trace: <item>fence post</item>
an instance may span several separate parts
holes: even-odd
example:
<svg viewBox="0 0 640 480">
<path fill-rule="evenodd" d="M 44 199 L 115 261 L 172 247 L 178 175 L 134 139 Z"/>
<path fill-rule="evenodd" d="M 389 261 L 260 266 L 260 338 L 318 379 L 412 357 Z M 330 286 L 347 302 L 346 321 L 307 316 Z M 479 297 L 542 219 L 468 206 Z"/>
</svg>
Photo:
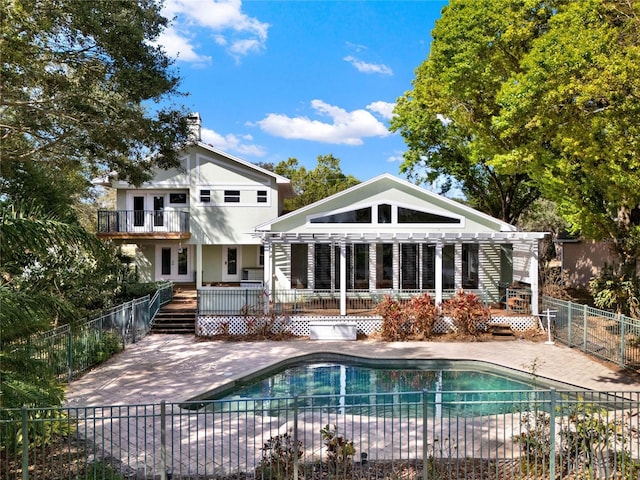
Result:
<svg viewBox="0 0 640 480">
<path fill-rule="evenodd" d="M 22 479 L 24 480 L 28 480 L 29 476 L 29 460 L 28 451 L 29 447 L 28 428 L 28 413 L 27 409 L 24 405 L 21 410 L 22 418 Z"/>
<path fill-rule="evenodd" d="M 556 391 L 553 387 L 550 390 L 550 423 L 549 427 L 550 437 L 550 464 L 549 479 L 556 479 L 556 412 Z"/>
<path fill-rule="evenodd" d="M 293 398 L 293 417 L 294 415 L 293 432 L 294 455 L 293 462 L 293 480 L 298 480 L 298 470 L 299 466 L 298 451 L 298 394 L 295 394 Z"/>
<path fill-rule="evenodd" d="M 423 465 L 423 480 L 427 480 L 428 476 L 428 460 L 429 456 L 427 439 L 428 437 L 428 424 L 427 420 L 428 416 L 427 393 L 427 389 L 423 389 L 422 392 L 422 434 L 423 440 L 422 438 L 423 449 L 422 447 Z"/>
<path fill-rule="evenodd" d="M 583 308 L 583 350 L 586 354 L 587 350 L 587 336 L 588 322 L 587 305 L 584 305 Z"/>
<path fill-rule="evenodd" d="M 567 307 L 567 346 L 571 347 L 572 343 L 571 339 L 572 337 L 572 318 L 573 306 L 571 301 L 569 301 Z"/>
<path fill-rule="evenodd" d="M 136 314 L 135 316 L 137 305 L 132 304 L 131 315 L 130 319 L 132 331 L 132 343 L 135 344 L 136 342 Z"/>
<path fill-rule="evenodd" d="M 625 359 L 625 341 L 626 321 L 625 323 L 626 316 L 621 314 L 619 315 L 620 335 L 620 361 L 619 363 L 620 367 L 625 368 L 626 364 Z"/>
<path fill-rule="evenodd" d="M 161 457 L 161 463 L 160 480 L 167 480 L 167 469 L 166 446 L 166 403 L 163 399 L 160 403 L 160 419 L 161 423 L 160 428 L 160 435 L 161 449 L 160 453 Z"/>
<path fill-rule="evenodd" d="M 71 328 L 68 328 L 67 333 L 67 356 L 68 378 L 68 382 L 71 383 L 73 376 L 73 341 L 72 335 Z"/>
</svg>

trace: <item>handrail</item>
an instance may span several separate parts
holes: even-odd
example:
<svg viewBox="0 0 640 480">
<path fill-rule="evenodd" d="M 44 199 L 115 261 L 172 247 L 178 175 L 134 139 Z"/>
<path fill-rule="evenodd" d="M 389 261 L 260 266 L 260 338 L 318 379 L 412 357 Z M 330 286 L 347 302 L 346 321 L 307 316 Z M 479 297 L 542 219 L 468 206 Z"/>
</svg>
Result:
<svg viewBox="0 0 640 480">
<path fill-rule="evenodd" d="M 98 210 L 98 233 L 150 233 L 157 232 L 184 233 L 189 232 L 189 221 L 190 215 L 188 211 L 180 210 L 120 210 L 114 211 Z"/>
</svg>

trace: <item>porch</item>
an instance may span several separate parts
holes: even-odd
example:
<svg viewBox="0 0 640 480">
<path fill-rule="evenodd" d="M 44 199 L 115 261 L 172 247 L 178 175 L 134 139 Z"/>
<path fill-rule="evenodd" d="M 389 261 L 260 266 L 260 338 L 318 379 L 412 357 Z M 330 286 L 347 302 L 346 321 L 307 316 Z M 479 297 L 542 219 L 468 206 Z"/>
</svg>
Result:
<svg viewBox="0 0 640 480">
<path fill-rule="evenodd" d="M 435 290 L 349 290 L 345 292 L 346 315 L 341 313 L 341 292 L 328 290 L 293 289 L 272 291 L 270 298 L 264 288 L 210 287 L 198 289 L 198 301 L 196 334 L 200 336 L 215 336 L 223 331 L 228 334 L 239 335 L 250 333 L 250 325 L 260 323 L 260 319 L 272 321 L 273 327 L 296 336 L 309 336 L 315 326 L 332 326 L 350 324 L 358 334 L 369 335 L 381 329 L 382 319 L 376 312 L 377 304 L 387 296 L 402 303 L 410 301 L 412 297 L 426 293 L 435 298 Z M 479 290 L 466 290 L 477 295 L 492 313 L 488 324 L 509 325 L 513 331 L 525 331 L 538 328 L 538 317 L 531 314 L 531 307 L 519 309 L 509 308 L 508 297 L 521 299 L 524 294 L 531 298 L 530 290 L 523 289 L 506 289 L 503 303 L 490 304 L 486 292 Z M 445 333 L 450 331 L 452 323 L 448 317 L 441 317 L 433 328 L 436 333 Z M 444 301 L 454 296 L 457 290 L 449 289 L 442 292 Z"/>
</svg>

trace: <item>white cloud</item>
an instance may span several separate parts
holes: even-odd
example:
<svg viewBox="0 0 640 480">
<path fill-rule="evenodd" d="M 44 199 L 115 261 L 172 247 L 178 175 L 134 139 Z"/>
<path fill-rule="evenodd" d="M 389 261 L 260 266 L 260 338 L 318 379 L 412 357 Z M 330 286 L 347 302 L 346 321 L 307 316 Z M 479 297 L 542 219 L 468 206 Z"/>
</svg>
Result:
<svg viewBox="0 0 640 480">
<path fill-rule="evenodd" d="M 238 0 L 167 0 L 163 7 L 163 13 L 168 19 L 173 19 L 172 32 L 168 35 L 162 35 L 159 41 L 171 55 L 180 54 L 178 58 L 185 61 L 202 61 L 203 57 L 197 54 L 189 39 L 190 33 L 196 28 L 208 30 L 215 44 L 228 47 L 228 52 L 235 56 L 242 56 L 264 49 L 270 25 L 248 16 L 242 12 L 242 2 Z"/>
<path fill-rule="evenodd" d="M 382 101 L 376 101 L 366 106 L 367 110 L 377 113 L 385 119 L 391 119 L 393 116 L 393 110 L 395 107 L 395 103 L 386 102 Z"/>
<path fill-rule="evenodd" d="M 161 45 L 169 56 L 178 58 L 183 61 L 195 63 L 207 63 L 211 61 L 211 57 L 200 55 L 196 52 L 195 48 L 192 44 L 190 39 L 185 35 L 181 35 L 172 25 L 162 32 L 158 39 L 157 44 Z"/>
<path fill-rule="evenodd" d="M 387 159 L 388 162 L 393 163 L 402 163 L 404 160 L 403 153 L 401 152 L 395 152 L 394 155 L 389 156 Z"/>
<path fill-rule="evenodd" d="M 393 75 L 392 69 L 384 64 L 377 64 L 367 63 L 352 56 L 348 56 L 343 59 L 353 65 L 357 70 L 363 73 L 377 73 L 385 75 Z"/>
<path fill-rule="evenodd" d="M 386 126 L 366 110 L 360 109 L 349 112 L 339 107 L 330 105 L 320 100 L 312 100 L 311 105 L 318 115 L 329 117 L 332 122 L 325 122 L 304 117 L 291 117 L 281 114 L 269 114 L 262 120 L 257 123 L 262 130 L 274 136 L 291 139 L 300 139 L 335 144 L 362 145 L 364 137 L 384 137 L 391 135 Z"/>
<path fill-rule="evenodd" d="M 263 148 L 257 145 L 250 143 L 253 139 L 253 137 L 249 135 L 242 135 L 240 136 L 232 134 L 222 135 L 210 129 L 202 128 L 201 131 L 202 142 L 213 145 L 214 147 L 227 152 L 257 157 L 261 157 L 265 155 L 265 152 Z"/>
</svg>

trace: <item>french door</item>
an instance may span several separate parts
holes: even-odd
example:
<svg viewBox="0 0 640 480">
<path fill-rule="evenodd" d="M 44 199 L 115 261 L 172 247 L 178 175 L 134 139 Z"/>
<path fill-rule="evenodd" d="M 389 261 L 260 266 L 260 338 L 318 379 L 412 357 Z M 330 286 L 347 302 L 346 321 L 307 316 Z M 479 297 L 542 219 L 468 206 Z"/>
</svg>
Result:
<svg viewBox="0 0 640 480">
<path fill-rule="evenodd" d="M 158 246 L 156 254 L 157 260 L 156 276 L 157 280 L 189 281 L 193 280 L 193 273 L 191 254 L 191 250 L 189 246 L 179 246 L 171 245 L 169 246 Z"/>
<path fill-rule="evenodd" d="M 222 268 L 222 280 L 226 282 L 239 282 L 241 279 L 242 260 L 241 249 L 239 246 L 224 246 L 222 254 L 223 263 Z"/>
</svg>

